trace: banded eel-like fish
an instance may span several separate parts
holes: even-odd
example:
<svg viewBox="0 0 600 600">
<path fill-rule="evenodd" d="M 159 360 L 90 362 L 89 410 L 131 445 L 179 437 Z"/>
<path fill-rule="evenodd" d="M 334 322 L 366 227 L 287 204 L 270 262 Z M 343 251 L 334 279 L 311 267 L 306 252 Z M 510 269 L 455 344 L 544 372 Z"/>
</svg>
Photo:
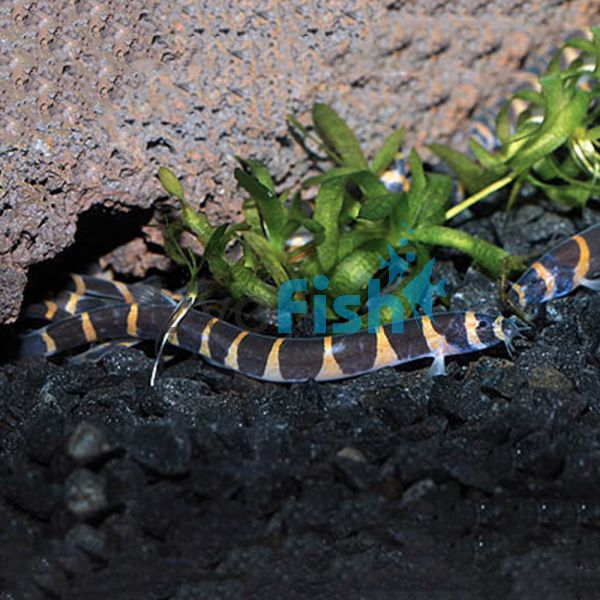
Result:
<svg viewBox="0 0 600 600">
<path fill-rule="evenodd" d="M 599 223 L 565 240 L 532 264 L 530 268 L 522 275 L 516 283 L 512 284 L 507 297 L 508 301 L 515 307 L 523 309 L 535 304 L 540 304 L 566 295 L 576 288 L 582 286 L 600 292 L 600 223 Z"/>
<path fill-rule="evenodd" d="M 445 357 L 479 351 L 504 343 L 508 349 L 520 329 L 512 320 L 497 316 L 493 317 L 468 311 L 463 313 L 445 313 L 404 321 L 402 332 L 394 332 L 391 325 L 381 327 L 375 332 L 363 331 L 345 335 L 302 338 L 269 336 L 242 329 L 208 314 L 194 310 L 187 314 L 175 331 L 169 334 L 169 341 L 172 345 L 199 355 L 209 362 L 257 379 L 277 382 L 328 381 L 352 377 L 385 367 L 403 364 L 429 357 L 433 359 L 432 374 L 443 374 Z M 63 298 L 33 306 L 28 315 L 57 320 L 22 337 L 20 356 L 53 355 L 86 345 L 109 340 L 156 340 L 169 322 L 176 304 L 168 294 L 141 284 L 130 286 L 117 282 L 75 275 L 74 279 L 77 291 Z M 87 310 L 90 299 L 103 299 L 106 304 Z M 85 309 L 78 312 L 80 302 Z"/>
<path fill-rule="evenodd" d="M 172 345 L 199 355 L 209 362 L 261 380 L 284 382 L 337 380 L 427 358 L 433 359 L 432 375 L 444 374 L 445 357 L 482 351 L 503 343 L 510 352 L 513 339 L 521 332 L 514 320 L 467 311 L 442 313 L 404 321 L 403 332 L 394 332 L 389 324 L 374 332 L 363 331 L 351 334 L 303 338 L 268 336 L 243 329 L 205 313 L 194 310 L 185 316 L 175 331 L 168 335 Z M 21 341 L 20 356 L 53 355 L 90 344 L 108 341 L 156 340 L 162 333 L 177 304 L 178 297 L 170 292 L 142 284 L 131 285 L 98 278 L 73 275 L 75 292 L 64 293 L 54 300 L 31 306 L 25 316 L 51 321 L 48 325 L 25 335 Z M 600 291 L 600 223 L 560 243 L 534 263 L 509 290 L 508 300 L 517 307 L 524 308 L 563 296 L 580 286 Z"/>
</svg>

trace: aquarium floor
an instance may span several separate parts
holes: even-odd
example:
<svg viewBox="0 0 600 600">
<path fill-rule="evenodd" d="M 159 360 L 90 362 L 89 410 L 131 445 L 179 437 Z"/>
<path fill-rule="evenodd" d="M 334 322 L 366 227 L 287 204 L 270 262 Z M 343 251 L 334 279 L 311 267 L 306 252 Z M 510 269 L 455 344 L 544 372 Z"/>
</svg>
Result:
<svg viewBox="0 0 600 600">
<path fill-rule="evenodd" d="M 147 383 L 152 360 L 138 349 L 115 349 L 95 364 L 52 363 L 42 359 L 0 365 L 0 598 L 154 599 L 255 598 L 594 598 L 600 585 L 600 296 L 584 291 L 546 306 L 526 340 L 520 341 L 513 361 L 503 351 L 449 362 L 446 376 L 430 380 L 425 365 L 388 370 L 341 383 L 282 385 L 259 383 L 206 365 L 199 359 L 184 357 L 167 366 L 154 390 Z M 454 304 L 494 299 L 487 280 L 470 269 L 455 286 Z"/>
</svg>

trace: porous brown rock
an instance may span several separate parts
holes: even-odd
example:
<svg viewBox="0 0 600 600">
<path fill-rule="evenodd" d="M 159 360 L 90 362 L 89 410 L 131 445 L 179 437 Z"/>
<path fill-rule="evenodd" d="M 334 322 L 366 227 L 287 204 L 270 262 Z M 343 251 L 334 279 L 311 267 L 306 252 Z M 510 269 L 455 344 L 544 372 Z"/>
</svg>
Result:
<svg viewBox="0 0 600 600">
<path fill-rule="evenodd" d="M 391 128 L 404 124 L 408 131 L 406 144 L 422 146 L 427 140 L 465 142 L 464 127 L 476 106 L 490 106 L 513 87 L 525 62 L 546 52 L 573 30 L 597 22 L 600 6 L 595 0 L 545 1 L 500 0 L 485 2 L 474 0 L 371 3 L 367 0 L 231 2 L 133 0 L 129 2 L 11 0 L 0 4 L 0 120 L 0 324 L 16 320 L 30 267 L 52 259 L 74 243 L 79 217 L 95 206 L 113 212 L 151 208 L 163 194 L 155 177 L 158 165 L 168 165 L 181 175 L 190 198 L 217 219 L 237 218 L 241 201 L 233 176 L 234 154 L 257 157 L 267 162 L 280 183 L 294 184 L 306 168 L 302 154 L 289 135 L 284 117 L 291 112 L 303 116 L 315 100 L 329 102 L 345 116 L 371 154 Z M 119 267 L 139 274 L 140 246 L 135 242 L 128 262 L 119 254 Z"/>
</svg>

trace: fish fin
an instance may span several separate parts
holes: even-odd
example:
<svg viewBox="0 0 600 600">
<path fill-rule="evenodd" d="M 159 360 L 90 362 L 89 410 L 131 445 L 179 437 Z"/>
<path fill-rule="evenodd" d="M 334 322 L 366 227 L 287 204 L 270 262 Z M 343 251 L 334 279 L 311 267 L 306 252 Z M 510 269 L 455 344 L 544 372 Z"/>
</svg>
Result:
<svg viewBox="0 0 600 600">
<path fill-rule="evenodd" d="M 583 278 L 579 284 L 591 290 L 596 291 L 600 291 L 600 279 L 596 279 L 592 280 Z"/>
<path fill-rule="evenodd" d="M 442 376 L 446 374 L 445 367 L 445 362 L 444 353 L 439 352 L 434 355 L 434 359 L 429 370 L 429 376 L 432 377 Z"/>
</svg>

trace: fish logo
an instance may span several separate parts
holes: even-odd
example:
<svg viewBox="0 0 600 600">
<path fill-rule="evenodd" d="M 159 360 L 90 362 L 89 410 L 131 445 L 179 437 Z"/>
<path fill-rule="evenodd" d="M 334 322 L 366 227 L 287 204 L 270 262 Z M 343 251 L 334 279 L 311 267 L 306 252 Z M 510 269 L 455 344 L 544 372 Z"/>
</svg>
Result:
<svg viewBox="0 0 600 600">
<path fill-rule="evenodd" d="M 415 318 L 419 318 L 419 307 L 425 315 L 431 317 L 433 312 L 433 301 L 436 296 L 443 297 L 447 295 L 445 289 L 446 280 L 442 278 L 435 283 L 431 283 L 435 258 L 431 258 L 421 270 L 404 287 L 402 294 L 408 301 Z M 410 263 L 414 263 L 416 259 L 415 253 L 410 251 L 405 254 L 405 258 L 401 257 L 395 250 L 392 245 L 387 243 L 388 259 L 381 258 L 380 267 L 388 270 L 388 287 L 394 284 L 399 285 L 410 268 Z M 399 242 L 399 246 L 408 246 L 408 240 L 403 236 Z M 413 233 L 413 229 L 409 229 L 407 233 Z"/>
</svg>

